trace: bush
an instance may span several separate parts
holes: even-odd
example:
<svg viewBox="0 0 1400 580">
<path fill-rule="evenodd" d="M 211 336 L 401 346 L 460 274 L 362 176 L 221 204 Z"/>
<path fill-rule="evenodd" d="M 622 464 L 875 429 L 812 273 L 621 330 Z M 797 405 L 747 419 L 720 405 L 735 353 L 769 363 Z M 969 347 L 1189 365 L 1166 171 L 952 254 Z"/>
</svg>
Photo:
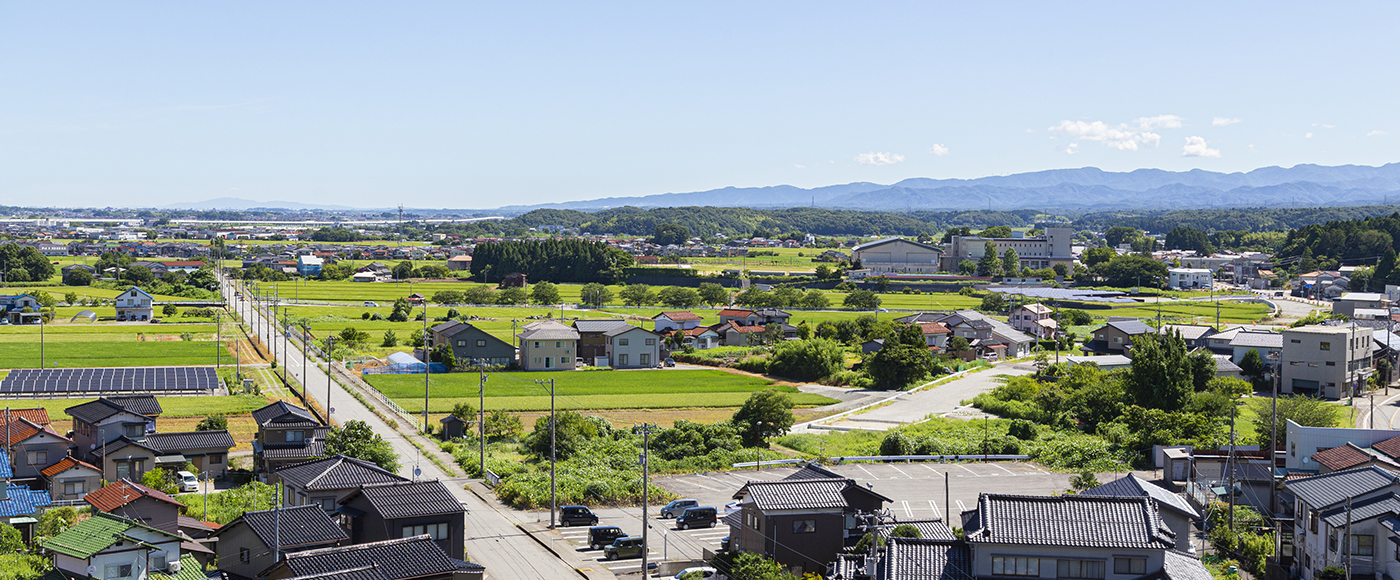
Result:
<svg viewBox="0 0 1400 580">
<path fill-rule="evenodd" d="M 809 340 L 785 341 L 779 344 L 772 355 L 767 368 L 769 373 L 802 381 L 811 381 L 820 379 L 842 370 L 844 366 L 844 355 L 840 344 L 826 339 L 813 339 Z"/>
<path fill-rule="evenodd" d="M 1013 420 L 1008 429 L 1008 434 L 1012 437 L 1023 440 L 1032 441 L 1036 439 L 1038 434 L 1038 430 L 1036 424 L 1030 421 L 1024 420 Z"/>
<path fill-rule="evenodd" d="M 735 369 L 758 374 L 764 374 L 768 372 L 769 358 L 765 355 L 760 355 L 756 356 L 749 356 L 737 362 L 733 365 Z"/>
</svg>

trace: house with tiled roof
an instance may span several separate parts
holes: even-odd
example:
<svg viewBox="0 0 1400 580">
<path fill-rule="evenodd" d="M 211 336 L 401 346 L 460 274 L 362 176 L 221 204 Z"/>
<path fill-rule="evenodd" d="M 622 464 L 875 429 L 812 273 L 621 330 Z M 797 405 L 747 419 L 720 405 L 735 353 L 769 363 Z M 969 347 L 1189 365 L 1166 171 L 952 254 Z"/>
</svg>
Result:
<svg viewBox="0 0 1400 580">
<path fill-rule="evenodd" d="M 408 481 L 407 479 L 383 469 L 371 462 L 338 455 L 290 465 L 279 469 L 274 475 L 284 483 L 283 505 L 291 506 L 313 504 L 320 505 L 328 512 L 336 509 L 339 502 L 364 486 L 390 484 Z"/>
<path fill-rule="evenodd" d="M 277 562 L 273 546 L 279 546 L 282 554 L 336 546 L 348 538 L 344 530 L 317 504 L 276 509 L 246 512 L 213 533 L 218 540 L 215 544 L 218 556 L 218 566 L 220 571 L 244 578 L 253 578 Z"/>
<path fill-rule="evenodd" d="M 146 577 L 155 580 L 157 573 L 182 574 L 188 562 L 181 558 L 181 537 L 172 532 L 154 528 L 134 520 L 98 511 L 88 518 L 41 544 L 42 549 L 52 554 L 54 566 L 57 570 L 76 578 L 94 578 L 117 579 Z"/>
<path fill-rule="evenodd" d="M 857 528 L 856 513 L 872 513 L 882 509 L 890 499 L 847 478 L 803 478 L 774 481 L 750 481 L 733 494 L 741 509 L 724 518 L 730 529 L 731 549 L 768 555 L 785 567 L 795 569 L 796 573 L 811 572 L 823 573 L 840 552 L 857 541 L 862 534 Z M 817 475 L 809 470 L 808 475 Z"/>
<path fill-rule="evenodd" d="M 698 327 L 683 331 L 684 334 L 683 346 L 691 346 L 698 349 L 705 349 L 720 346 L 723 336 L 712 327 Z"/>
<path fill-rule="evenodd" d="M 71 456 L 67 456 L 40 472 L 44 480 L 52 498 L 56 500 L 81 500 L 87 493 L 100 487 L 102 479 L 101 469 Z"/>
<path fill-rule="evenodd" d="M 1054 313 L 1052 308 L 1039 303 L 1023 304 L 1010 312 L 1008 316 L 1008 322 L 1015 329 L 1032 335 L 1042 339 L 1051 339 L 1058 328 L 1058 323 L 1053 319 Z"/>
<path fill-rule="evenodd" d="M 1202 348 L 1210 348 L 1207 340 L 1210 336 L 1217 333 L 1217 329 L 1211 326 L 1203 325 L 1191 325 L 1163 324 L 1157 331 L 1162 334 L 1173 333 L 1179 334 L 1189 349 Z M 1224 343 L 1228 346 L 1228 340 Z"/>
<path fill-rule="evenodd" d="M 69 454 L 70 448 L 74 446 L 73 441 L 62 435 L 49 426 L 37 424 L 26 419 L 12 415 L 10 420 L 6 421 L 0 416 L 0 443 L 13 453 L 14 463 L 12 477 L 21 482 L 39 482 L 42 478 L 41 471 Z"/>
<path fill-rule="evenodd" d="M 183 505 L 168 494 L 129 480 L 123 479 L 86 494 L 83 499 L 96 510 L 124 517 L 154 528 L 173 533 L 178 533 L 178 524 L 179 512 Z"/>
<path fill-rule="evenodd" d="M 201 477 L 222 478 L 226 472 L 228 452 L 236 444 L 227 430 L 208 430 L 201 431 L 166 433 L 152 433 L 145 436 L 142 442 L 160 452 L 161 456 L 156 459 L 156 464 L 163 467 L 174 466 L 183 469 L 186 463 L 192 463 Z"/>
<path fill-rule="evenodd" d="M 427 534 L 451 557 L 459 560 L 464 557 L 464 525 L 465 509 L 441 481 L 434 480 L 367 486 L 351 493 L 339 503 L 339 512 L 349 515 L 351 543 L 357 544 Z"/>
<path fill-rule="evenodd" d="M 139 438 L 149 431 L 155 431 L 156 418 L 142 413 L 124 405 L 127 401 L 103 397 L 92 401 L 66 408 L 64 412 L 72 418 L 72 439 L 77 447 L 79 455 L 83 455 L 105 442 L 109 442 L 120 437 Z M 146 408 L 143 403 L 138 408 Z"/>
<path fill-rule="evenodd" d="M 1312 455 L 1312 460 L 1319 465 L 1318 473 L 1323 474 L 1373 465 L 1392 471 L 1400 471 L 1400 465 L 1390 458 L 1380 453 L 1373 454 L 1350 442 L 1343 445 L 1329 449 L 1318 451 Z"/>
<path fill-rule="evenodd" d="M 703 319 L 701 316 L 689 311 L 663 311 L 653 316 L 652 319 L 654 323 L 654 331 L 658 333 L 692 329 L 698 327 Z"/>
<path fill-rule="evenodd" d="M 445 344 L 451 348 L 457 361 L 461 364 L 500 366 L 507 366 L 515 360 L 515 346 L 482 330 L 476 326 L 462 321 L 447 321 L 429 328 L 429 349 Z"/>
<path fill-rule="evenodd" d="M 971 569 L 971 553 L 967 544 L 957 539 L 905 538 L 887 538 L 884 547 L 877 548 L 873 557 L 865 554 L 840 554 L 832 567 L 832 578 L 867 578 L 871 580 L 974 580 Z"/>
<path fill-rule="evenodd" d="M 33 527 L 37 522 L 36 517 L 41 508 L 52 505 L 51 499 L 47 491 L 32 489 L 28 486 L 12 483 L 11 479 L 13 474 L 9 457 L 3 448 L 0 448 L 0 522 L 19 528 L 25 539 L 32 537 Z"/>
<path fill-rule="evenodd" d="M 946 346 L 947 339 L 951 335 L 951 331 L 944 324 L 937 322 L 917 322 L 926 344 L 930 348 L 941 350 Z"/>
<path fill-rule="evenodd" d="M 1201 519 L 1201 513 L 1181 496 L 1131 474 L 1085 491 L 1080 495 L 1126 497 L 1148 497 L 1156 503 L 1159 516 L 1176 535 L 1176 549 L 1185 552 L 1195 554 L 1195 548 L 1192 542 L 1193 524 Z"/>
<path fill-rule="evenodd" d="M 577 349 L 578 356 L 586 364 L 595 365 L 598 358 L 607 356 L 607 341 L 606 332 L 619 328 L 629 327 L 628 321 L 621 319 L 577 319 L 571 325 L 579 334 Z"/>
<path fill-rule="evenodd" d="M 310 550 L 287 554 L 285 558 L 260 574 L 265 580 L 316 579 L 387 580 L 480 580 L 486 570 L 479 565 L 450 557 L 427 534 L 376 542 Z"/>
<path fill-rule="evenodd" d="M 1327 566 L 1337 564 L 1348 549 L 1352 555 L 1352 573 L 1358 576 L 1379 575 L 1393 559 L 1394 546 L 1400 539 L 1400 475 L 1371 465 L 1363 467 L 1284 481 L 1284 489 L 1292 495 L 1294 517 L 1294 558 L 1299 576 L 1305 580 L 1312 580 Z M 1346 532 L 1348 525 L 1350 529 L 1349 539 Z"/>
<path fill-rule="evenodd" d="M 50 425 L 51 421 L 48 413 L 46 409 L 42 407 L 33 407 L 35 408 L 12 409 L 8 409 L 8 413 L 11 418 L 22 418 L 38 425 Z"/>
<path fill-rule="evenodd" d="M 1138 337 L 1150 334 L 1157 334 L 1156 330 L 1137 319 L 1110 319 L 1106 324 L 1091 331 L 1091 339 L 1080 348 L 1087 354 L 1124 354 L 1131 348 L 1133 340 Z"/>
<path fill-rule="evenodd" d="M 123 435 L 114 440 L 96 445 L 85 457 L 86 461 L 101 468 L 103 472 L 103 479 L 109 481 L 117 481 L 124 479 L 140 480 L 145 472 L 157 467 L 157 459 L 164 455 L 161 451 L 142 442 Z"/>
<path fill-rule="evenodd" d="M 650 368 L 660 364 L 661 347 L 662 337 L 644 328 L 627 325 L 613 328 L 603 333 L 606 343 L 606 354 L 611 368 Z"/>
<path fill-rule="evenodd" d="M 318 419 L 308 410 L 284 401 L 278 401 L 253 411 L 252 416 L 258 428 L 253 443 L 254 470 L 270 483 L 275 483 L 275 472 L 285 466 L 306 461 L 321 456 L 324 450 L 324 440 L 329 429 L 321 426 Z"/>
<path fill-rule="evenodd" d="M 579 361 L 576 347 L 580 337 L 579 332 L 573 328 L 553 320 L 543 320 L 524 325 L 523 332 L 516 336 L 520 339 L 519 356 L 519 366 L 524 370 L 575 370 Z"/>
</svg>

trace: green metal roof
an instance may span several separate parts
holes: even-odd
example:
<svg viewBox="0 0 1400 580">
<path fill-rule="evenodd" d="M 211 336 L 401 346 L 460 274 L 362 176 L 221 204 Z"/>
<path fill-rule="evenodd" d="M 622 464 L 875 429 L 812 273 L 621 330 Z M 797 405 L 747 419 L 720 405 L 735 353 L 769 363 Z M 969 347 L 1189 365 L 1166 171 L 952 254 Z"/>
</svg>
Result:
<svg viewBox="0 0 1400 580">
<path fill-rule="evenodd" d="M 167 532 L 146 526 L 131 520 L 103 512 L 99 512 L 42 544 L 43 548 L 62 554 L 81 559 L 87 559 L 120 541 L 140 542 L 127 536 L 126 532 L 134 528 L 140 528 L 180 540 L 180 537 Z"/>
<path fill-rule="evenodd" d="M 183 554 L 180 559 L 181 568 L 180 572 L 173 574 L 158 572 L 153 572 L 148 575 L 151 580 L 204 580 L 210 575 L 204 569 L 202 565 L 190 554 Z"/>
</svg>

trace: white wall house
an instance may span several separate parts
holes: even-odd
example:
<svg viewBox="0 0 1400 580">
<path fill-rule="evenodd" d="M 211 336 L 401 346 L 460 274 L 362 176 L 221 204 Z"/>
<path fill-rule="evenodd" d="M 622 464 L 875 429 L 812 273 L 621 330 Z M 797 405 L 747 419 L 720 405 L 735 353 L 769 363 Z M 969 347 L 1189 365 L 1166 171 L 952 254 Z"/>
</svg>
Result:
<svg viewBox="0 0 1400 580">
<path fill-rule="evenodd" d="M 1200 268 L 1170 268 L 1168 271 L 1168 284 L 1169 288 L 1185 289 L 1208 288 L 1211 286 L 1212 278 L 1211 270 Z"/>
<path fill-rule="evenodd" d="M 149 321 L 153 316 L 153 297 L 148 293 L 138 287 L 134 286 L 115 298 L 115 308 L 118 321 Z"/>
<path fill-rule="evenodd" d="M 650 368 L 659 363 L 661 337 L 652 332 L 639 327 L 626 326 L 615 328 L 604 333 L 606 340 L 606 352 L 612 368 Z"/>
</svg>

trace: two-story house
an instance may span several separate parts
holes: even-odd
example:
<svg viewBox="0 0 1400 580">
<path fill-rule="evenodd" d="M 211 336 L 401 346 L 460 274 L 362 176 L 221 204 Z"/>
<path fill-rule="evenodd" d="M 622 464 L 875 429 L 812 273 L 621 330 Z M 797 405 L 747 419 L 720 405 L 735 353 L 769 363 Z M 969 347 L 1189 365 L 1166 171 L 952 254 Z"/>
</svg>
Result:
<svg viewBox="0 0 1400 580">
<path fill-rule="evenodd" d="M 349 515 L 350 541 L 356 544 L 427 534 L 449 555 L 459 560 L 464 558 L 464 525 L 465 509 L 444 484 L 435 480 L 366 486 L 348 495 L 339 502 L 339 511 Z"/>
<path fill-rule="evenodd" d="M 404 482 L 408 480 L 367 461 L 337 455 L 283 467 L 274 473 L 284 486 L 283 505 L 290 506 L 313 504 L 320 505 L 327 511 L 334 511 L 338 503 L 364 486 L 379 485 Z"/>
<path fill-rule="evenodd" d="M 161 456 L 156 459 L 162 466 L 178 463 L 177 470 L 183 468 L 185 463 L 192 463 L 201 477 L 221 478 L 226 474 L 228 452 L 236 445 L 228 430 L 208 430 L 202 431 L 167 433 L 152 433 L 145 436 L 142 441 L 146 445 L 159 451 Z"/>
<path fill-rule="evenodd" d="M 1256 351 L 1266 365 L 1271 365 L 1270 361 L 1281 354 L 1283 343 L 1283 336 L 1279 333 L 1267 331 L 1243 331 L 1236 334 L 1234 339 L 1230 341 L 1229 345 L 1232 350 L 1230 360 L 1237 365 L 1242 362 L 1244 358 L 1250 350 Z"/>
<path fill-rule="evenodd" d="M 12 464 L 13 480 L 24 483 L 39 483 L 43 470 L 68 455 L 73 442 L 47 426 L 39 425 L 21 417 L 12 417 L 10 421 L 5 421 L 0 416 L 0 441 L 4 441 L 5 447 L 12 451 Z"/>
<path fill-rule="evenodd" d="M 713 327 L 697 327 L 688 330 L 684 330 L 683 346 L 691 346 L 698 349 L 706 349 L 721 345 L 724 336 Z M 1399 340 L 1396 344 L 1400 344 Z"/>
<path fill-rule="evenodd" d="M 1396 536 L 1394 523 L 1400 512 L 1400 480 L 1395 473 L 1373 466 L 1330 473 L 1287 481 L 1284 486 L 1294 499 L 1294 565 L 1299 576 L 1305 580 L 1313 580 L 1325 567 L 1342 565 L 1350 551 L 1352 575 L 1379 577 L 1400 572 L 1393 544 L 1385 539 Z M 1350 538 L 1345 532 L 1350 524 Z"/>
<path fill-rule="evenodd" d="M 918 325 L 924 338 L 926 346 L 943 351 L 951 332 L 947 327 L 941 323 L 935 322 L 920 322 Z"/>
<path fill-rule="evenodd" d="M 936 321 L 946 327 L 952 336 L 962 337 L 970 343 L 970 352 L 976 356 L 983 357 L 995 356 L 1002 359 L 1023 356 L 1031 352 L 1035 338 L 1014 328 L 1009 324 L 972 310 L 964 310 L 951 313 L 919 313 L 897 318 L 896 322 L 908 324 L 917 324 Z"/>
<path fill-rule="evenodd" d="M 704 318 L 689 311 L 663 311 L 652 317 L 654 324 L 654 331 L 659 334 L 673 332 L 677 330 L 690 330 L 699 327 Z"/>
<path fill-rule="evenodd" d="M 1332 399 L 1348 396 L 1356 385 L 1362 384 L 1373 372 L 1371 354 L 1373 346 L 1372 329 L 1366 327 L 1316 325 L 1283 329 L 1280 392 L 1288 394 L 1304 394 Z"/>
<path fill-rule="evenodd" d="M 253 443 L 254 471 L 264 477 L 271 483 L 276 483 L 270 477 L 278 470 L 288 465 L 299 463 L 321 456 L 324 450 L 324 439 L 329 428 L 322 427 L 314 415 L 305 409 L 284 401 L 278 401 L 251 412 L 258 428 Z"/>
<path fill-rule="evenodd" d="M 278 561 L 274 547 L 284 554 L 312 549 L 332 547 L 347 539 L 345 532 L 319 505 L 308 505 L 246 512 L 214 532 L 219 570 L 243 578 L 255 578 Z"/>
<path fill-rule="evenodd" d="M 1084 491 L 1081 495 L 1099 496 L 1144 497 L 1150 498 L 1156 503 L 1158 514 L 1166 525 L 1175 533 L 1177 550 L 1195 555 L 1195 548 L 1192 542 L 1193 524 L 1201 519 L 1201 514 L 1181 496 L 1131 474 L 1121 478 Z"/>
<path fill-rule="evenodd" d="M 628 323 L 621 319 L 580 319 L 573 322 L 573 327 L 580 335 L 577 347 L 578 356 L 584 364 L 597 366 L 599 358 L 608 356 L 608 349 L 606 332 L 619 328 L 629 327 Z"/>
<path fill-rule="evenodd" d="M 1037 303 L 1023 305 L 1011 311 L 1008 317 L 1008 321 L 1013 328 L 1043 340 L 1053 338 L 1058 327 L 1058 323 L 1053 319 L 1054 312 L 1052 308 Z"/>
<path fill-rule="evenodd" d="M 145 472 L 158 467 L 157 459 L 165 455 L 162 452 L 139 441 L 123 435 L 114 440 L 99 444 L 86 455 L 88 462 L 101 468 L 103 473 L 103 479 L 107 481 L 116 481 L 124 479 L 140 480 Z M 174 465 L 166 465 L 162 467 L 174 467 Z"/>
<path fill-rule="evenodd" d="M 41 471 L 53 499 L 66 501 L 81 500 L 89 492 L 97 489 L 101 486 L 102 476 L 101 469 L 95 466 L 77 459 L 71 456 L 67 456 Z"/>
<path fill-rule="evenodd" d="M 149 321 L 153 316 L 153 298 L 150 294 L 138 287 L 132 287 L 117 296 L 114 300 L 117 321 Z"/>
<path fill-rule="evenodd" d="M 649 368 L 660 364 L 661 338 L 652 332 L 639 327 L 629 326 L 620 326 L 605 332 L 607 355 L 610 365 L 614 368 Z"/>
<path fill-rule="evenodd" d="M 580 337 L 577 330 L 556 321 L 546 320 L 526 324 L 522 333 L 516 336 L 521 339 L 519 367 L 526 371 L 545 370 L 574 370 L 578 361 L 577 356 L 577 344 Z"/>
<path fill-rule="evenodd" d="M 471 324 L 459 321 L 446 321 L 430 328 L 431 339 L 429 344 L 430 348 L 445 344 L 450 347 L 458 364 L 467 365 L 507 366 L 514 362 L 516 354 L 514 345 L 490 334 Z"/>
<path fill-rule="evenodd" d="M 450 557 L 427 534 L 382 541 L 287 553 L 282 560 L 260 574 L 264 580 L 312 579 L 383 580 L 482 580 L 485 570 L 482 566 Z"/>
<path fill-rule="evenodd" d="M 1158 330 L 1161 334 L 1174 333 L 1179 334 L 1189 349 L 1193 350 L 1197 348 L 1210 348 L 1207 338 L 1218 332 L 1214 327 L 1203 325 L 1189 325 L 1163 324 Z M 1225 341 L 1223 345 L 1228 346 L 1229 341 Z"/>
<path fill-rule="evenodd" d="M 43 318 L 40 312 L 40 304 L 36 298 L 27 294 L 17 295 L 0 295 L 0 316 L 7 318 L 10 324 L 16 324 L 38 323 Z"/>
<path fill-rule="evenodd" d="M 90 402 L 66 408 L 64 412 L 72 417 L 72 439 L 78 450 L 77 455 L 87 454 L 102 444 L 123 436 L 133 439 L 139 439 L 147 433 L 155 430 L 156 416 L 143 413 L 155 401 L 154 397 L 127 398 L 103 397 Z M 160 407 L 155 403 L 156 414 Z"/>
<path fill-rule="evenodd" d="M 1131 348 L 1133 340 L 1137 337 L 1157 333 L 1155 329 L 1136 319 L 1110 319 L 1107 323 L 1091 332 L 1091 339 L 1080 348 L 1087 354 L 1124 354 Z"/>
<path fill-rule="evenodd" d="M 96 510 L 123 517 L 160 530 L 172 533 L 178 533 L 179 526 L 178 517 L 183 504 L 167 494 L 132 481 L 124 479 L 85 494 L 83 500 Z"/>
<path fill-rule="evenodd" d="M 154 528 L 138 521 L 95 510 L 90 518 L 84 520 L 41 544 L 43 549 L 54 554 L 54 567 L 59 572 L 74 578 L 100 578 L 106 580 L 134 580 L 142 578 L 158 579 L 158 572 L 177 573 L 192 562 L 182 557 L 180 547 L 183 539 L 174 532 Z"/>
<path fill-rule="evenodd" d="M 801 469 L 789 479 L 774 481 L 750 481 L 732 496 L 740 502 L 740 510 L 724 518 L 730 527 L 731 549 L 764 555 L 797 572 L 823 572 L 842 550 L 861 536 L 855 516 L 857 512 L 873 513 L 892 500 L 846 478 L 823 477 L 824 473 Z"/>
</svg>

